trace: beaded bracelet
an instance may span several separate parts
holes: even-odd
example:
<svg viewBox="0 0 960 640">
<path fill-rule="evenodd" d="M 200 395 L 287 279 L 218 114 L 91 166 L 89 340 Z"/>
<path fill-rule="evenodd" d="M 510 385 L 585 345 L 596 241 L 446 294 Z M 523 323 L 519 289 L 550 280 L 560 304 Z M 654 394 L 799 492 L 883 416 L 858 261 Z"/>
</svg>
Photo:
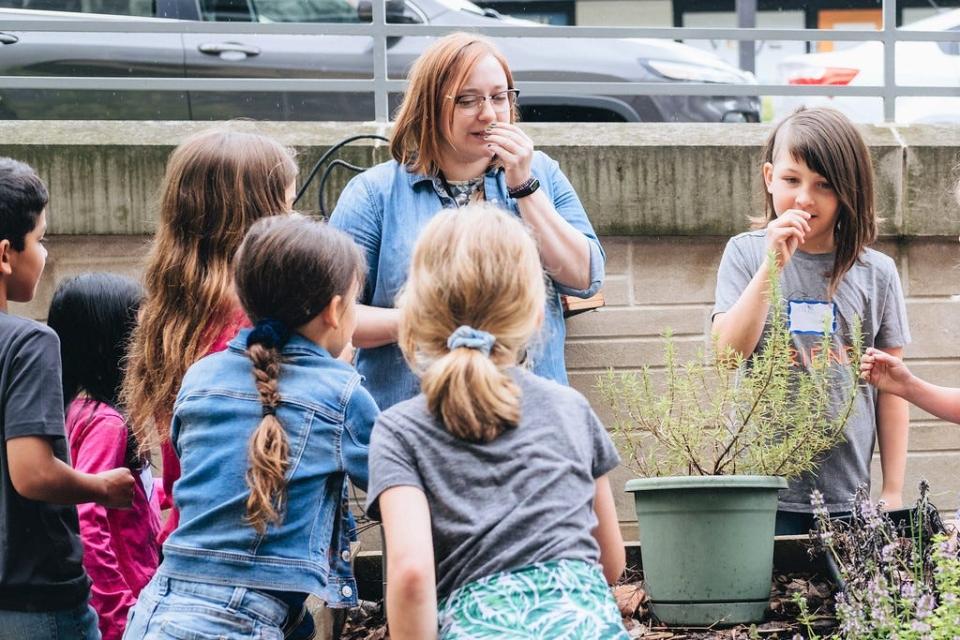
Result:
<svg viewBox="0 0 960 640">
<path fill-rule="evenodd" d="M 539 189 L 540 183 L 536 177 L 531 176 L 531 177 L 515 187 L 508 187 L 508 193 L 511 198 L 518 199 L 531 195 Z"/>
</svg>

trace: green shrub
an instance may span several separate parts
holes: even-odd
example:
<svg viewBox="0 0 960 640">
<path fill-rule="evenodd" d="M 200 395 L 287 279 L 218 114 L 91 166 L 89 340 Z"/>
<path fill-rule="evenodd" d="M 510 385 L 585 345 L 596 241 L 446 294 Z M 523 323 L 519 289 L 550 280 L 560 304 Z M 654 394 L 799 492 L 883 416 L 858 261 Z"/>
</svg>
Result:
<svg viewBox="0 0 960 640">
<path fill-rule="evenodd" d="M 612 407 L 615 419 L 611 429 L 620 446 L 625 463 L 640 476 L 745 474 L 793 477 L 815 470 L 821 457 L 843 440 L 844 427 L 856 403 L 862 342 L 859 317 L 852 328 L 853 349 L 847 364 L 831 363 L 831 327 L 826 327 L 819 352 L 813 356 L 809 371 L 793 365 L 794 350 L 788 329 L 775 260 L 771 255 L 769 288 L 771 303 L 771 323 L 763 349 L 746 360 L 728 349 L 718 353 L 715 340 L 713 358 L 701 352 L 693 361 L 681 362 L 677 357 L 675 343 L 669 331 L 664 334 L 665 365 L 661 382 L 648 366 L 638 373 L 609 372 L 599 377 L 597 387 L 603 399 Z M 843 384 L 843 405 L 839 414 L 830 415 L 830 389 Z"/>
</svg>

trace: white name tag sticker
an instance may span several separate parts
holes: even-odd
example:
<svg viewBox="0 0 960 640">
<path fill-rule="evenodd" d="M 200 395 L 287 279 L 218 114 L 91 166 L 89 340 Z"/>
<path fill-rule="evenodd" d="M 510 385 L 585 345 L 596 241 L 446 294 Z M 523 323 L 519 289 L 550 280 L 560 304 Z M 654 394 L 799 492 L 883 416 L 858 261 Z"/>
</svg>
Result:
<svg viewBox="0 0 960 640">
<path fill-rule="evenodd" d="M 790 300 L 788 304 L 788 330 L 792 333 L 814 334 L 823 335 L 825 326 L 829 327 L 831 333 L 836 332 L 836 318 L 835 305 L 831 303 L 818 301 L 802 301 Z"/>
<path fill-rule="evenodd" d="M 140 479 L 149 503 L 152 498 L 155 487 L 151 469 L 149 463 L 145 463 L 140 471 Z"/>
</svg>

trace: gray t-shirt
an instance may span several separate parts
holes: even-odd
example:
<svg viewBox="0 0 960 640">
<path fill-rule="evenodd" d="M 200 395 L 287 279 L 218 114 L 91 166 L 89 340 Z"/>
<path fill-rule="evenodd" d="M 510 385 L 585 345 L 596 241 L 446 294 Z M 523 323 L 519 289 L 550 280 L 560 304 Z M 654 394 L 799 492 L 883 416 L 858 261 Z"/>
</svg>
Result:
<svg viewBox="0 0 960 640">
<path fill-rule="evenodd" d="M 81 562 L 82 553 L 76 507 L 29 500 L 16 493 L 10 478 L 6 443 L 17 436 L 38 436 L 48 438 L 56 458 L 68 464 L 70 460 L 64 422 L 59 341 L 55 332 L 42 324 L 0 312 L 0 471 L 0 610 L 41 611 L 73 608 L 86 601 L 90 584 Z"/>
<path fill-rule="evenodd" d="M 378 417 L 371 439 L 368 514 L 379 519 L 378 497 L 387 489 L 398 486 L 411 486 L 423 489 L 430 507 L 439 597 L 443 598 L 459 587 L 490 574 L 557 559 L 576 559 L 599 562 L 599 546 L 590 533 L 598 524 L 593 508 L 596 480 L 617 466 L 620 459 L 611 439 L 584 397 L 576 391 L 515 367 L 511 371 L 522 392 L 520 425 L 486 444 L 469 443 L 452 436 L 429 411 L 423 394 L 389 408 Z"/>
<path fill-rule="evenodd" d="M 822 338 L 824 315 L 835 318 L 831 359 L 835 362 L 848 362 L 848 352 L 852 345 L 851 334 L 855 316 L 862 318 L 863 347 L 900 348 L 911 341 L 900 280 L 893 260 L 884 254 L 868 248 L 842 279 L 832 300 L 827 298 L 828 274 L 833 265 L 834 254 L 809 254 L 798 250 L 781 274 L 782 293 L 787 304 L 788 325 L 796 352 L 795 364 L 805 367 Z M 823 494 L 826 507 L 831 511 L 849 510 L 857 485 L 870 483 L 870 464 L 876 437 L 876 391 L 871 385 L 861 385 L 855 409 L 846 426 L 846 441 L 837 447 L 824 459 L 816 476 L 808 474 L 794 481 L 780 495 L 780 509 L 787 511 L 811 512 L 810 495 L 815 488 Z M 766 230 L 760 230 L 739 234 L 728 242 L 719 267 L 713 315 L 726 312 L 733 306 L 767 257 Z M 838 385 L 832 395 L 833 409 L 838 412 L 846 391 Z M 761 349 L 770 327 L 768 319 L 757 351 Z"/>
</svg>

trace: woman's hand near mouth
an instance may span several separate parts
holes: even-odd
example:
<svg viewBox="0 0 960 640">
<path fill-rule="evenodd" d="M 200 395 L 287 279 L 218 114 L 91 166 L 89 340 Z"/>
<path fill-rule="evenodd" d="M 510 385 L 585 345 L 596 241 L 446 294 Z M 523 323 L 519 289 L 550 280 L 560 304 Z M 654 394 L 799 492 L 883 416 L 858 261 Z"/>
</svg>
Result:
<svg viewBox="0 0 960 640">
<path fill-rule="evenodd" d="M 516 125 L 504 122 L 494 122 L 487 126 L 485 137 L 488 149 L 502 161 L 504 168 L 507 187 L 515 187 L 526 181 L 531 175 L 531 166 L 534 150 L 533 141 Z"/>
</svg>

